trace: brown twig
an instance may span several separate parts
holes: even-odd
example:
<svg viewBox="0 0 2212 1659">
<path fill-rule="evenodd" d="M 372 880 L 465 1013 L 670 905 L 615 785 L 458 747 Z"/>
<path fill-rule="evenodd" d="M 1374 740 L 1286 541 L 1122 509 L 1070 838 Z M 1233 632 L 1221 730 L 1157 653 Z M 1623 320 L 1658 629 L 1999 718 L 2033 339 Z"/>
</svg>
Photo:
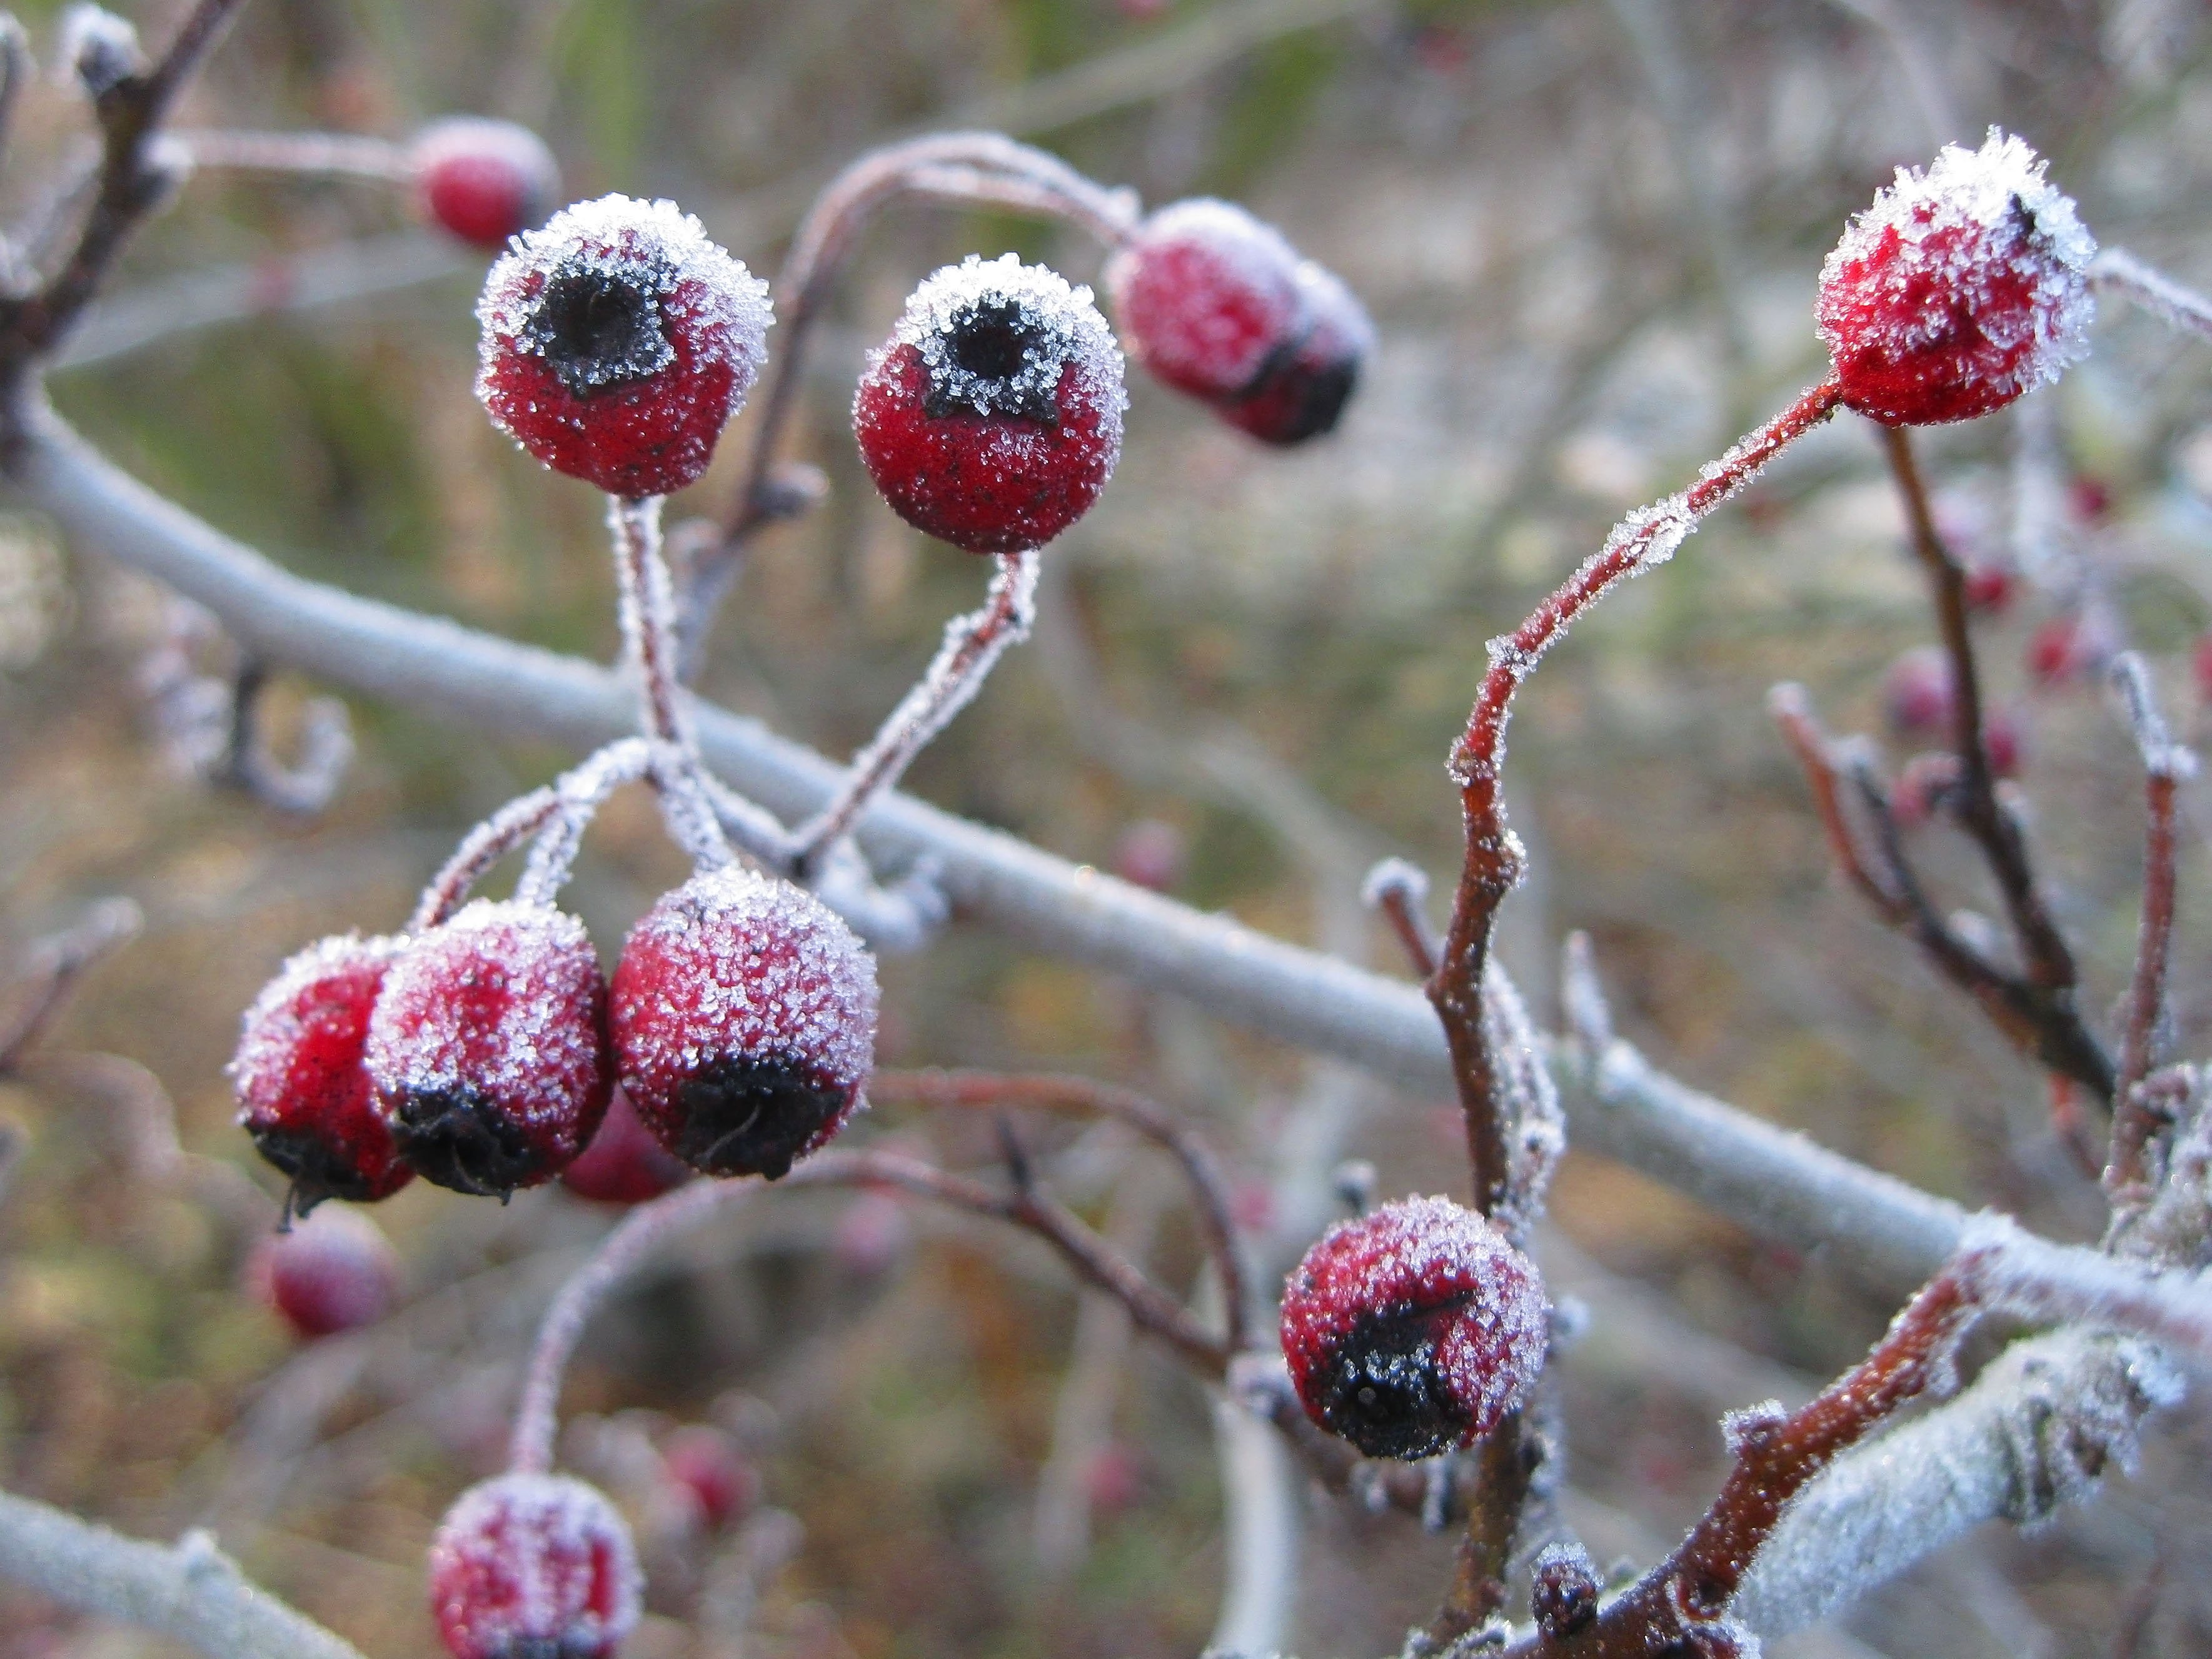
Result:
<svg viewBox="0 0 2212 1659">
<path fill-rule="evenodd" d="M 1797 1411 L 1785 1415 L 1771 1407 L 1740 1413 L 1728 1425 L 1736 1462 L 1713 1504 L 1679 1547 L 1585 1626 L 1570 1636 L 1539 1632 L 1510 1650 L 1513 1658 L 1644 1659 L 1656 1654 L 1711 1652 L 1705 1641 L 1729 1642 L 1729 1607 L 1789 1502 L 1839 1455 L 1875 1429 L 1900 1406 L 1946 1377 L 1954 1346 L 1978 1308 L 1972 1263 L 1959 1261 L 1919 1291 L 1865 1359 Z"/>
<path fill-rule="evenodd" d="M 2145 772 L 2146 839 L 2142 906 L 2114 1094 L 2111 1146 L 2104 1173 L 2105 1188 L 2117 1207 L 2139 1203 L 2149 1195 L 2146 1151 L 2156 1125 L 2151 1102 L 2137 1097 L 2152 1066 L 2163 1013 L 2177 894 L 2176 796 L 2179 783 L 2196 770 L 2192 752 L 2172 739 L 2159 711 L 2147 668 L 2139 656 L 2130 651 L 2116 658 L 2110 672 L 2139 750 Z"/>
<path fill-rule="evenodd" d="M 1999 797 L 1986 746 L 1978 671 L 1967 621 L 1964 568 L 1946 547 L 1937 529 L 1906 428 L 1881 428 L 1886 456 L 1906 509 L 1914 550 L 1929 578 L 1939 628 L 1950 668 L 1955 715 L 1954 746 L 1961 767 L 1954 813 L 1960 826 L 1980 848 L 1999 891 L 2027 969 L 2019 983 L 2033 1025 L 2023 1045 L 2034 1058 L 2109 1103 L 2114 1097 L 2113 1063 L 2075 1006 L 2079 973 L 2070 949 L 2051 917 L 2035 875 L 2018 818 Z"/>
<path fill-rule="evenodd" d="M 1124 1123 L 1176 1159 L 1192 1192 L 1201 1233 L 1222 1279 L 1227 1316 L 1227 1344 L 1233 1353 L 1250 1347 L 1251 1285 L 1225 1179 L 1212 1151 L 1202 1139 L 1176 1122 L 1163 1107 L 1134 1091 L 1092 1079 L 1058 1074 L 1021 1074 L 931 1068 L 915 1072 L 877 1071 L 869 1080 L 868 1095 L 876 1103 L 904 1103 L 932 1107 L 1010 1108 L 1103 1116 Z"/>
<path fill-rule="evenodd" d="M 167 198 L 178 175 L 155 155 L 155 139 L 188 79 L 199 67 L 243 3 L 243 0 L 198 0 L 163 55 L 150 68 L 125 74 L 95 93 L 94 111 L 102 136 L 102 155 L 95 191 L 74 247 L 58 271 L 32 294 L 0 302 L 0 418 L 19 431 L 27 413 L 23 398 L 37 363 L 52 352 L 94 297 L 131 234 Z"/>
</svg>

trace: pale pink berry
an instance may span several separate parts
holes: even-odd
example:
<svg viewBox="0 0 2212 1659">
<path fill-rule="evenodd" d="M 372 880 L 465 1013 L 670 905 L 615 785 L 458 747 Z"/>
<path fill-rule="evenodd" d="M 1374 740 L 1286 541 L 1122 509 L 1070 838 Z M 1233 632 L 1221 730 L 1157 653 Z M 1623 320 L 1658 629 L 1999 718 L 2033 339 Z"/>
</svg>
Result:
<svg viewBox="0 0 2212 1659">
<path fill-rule="evenodd" d="M 550 1180 L 580 1152 L 604 1115 L 613 1078 L 606 1045 L 604 979 L 590 940 L 575 918 L 542 905 L 477 900 L 410 945 L 391 968 L 370 1024 L 366 1060 L 380 1108 L 405 1158 L 425 1179 L 464 1193 L 501 1195 Z"/>
<path fill-rule="evenodd" d="M 1830 348 L 1844 405 L 1887 424 L 1922 424 L 1963 420 L 1988 413 L 2056 377 L 2086 350 L 2084 335 L 2094 312 L 2087 271 L 2096 246 L 2069 199 L 2047 181 L 2045 163 L 2022 140 L 1992 131 L 1978 151 L 1948 145 L 1924 173 L 1901 169 L 1866 211 L 1856 217 L 1823 267 L 1816 312 L 1821 339 Z"/>
<path fill-rule="evenodd" d="M 1481 1216 L 1440 1197 L 1397 1200 L 1333 1228 L 1312 1247 L 1290 1278 L 1281 1310 L 1281 1340 L 1293 1382 L 1310 1418 L 1371 1456 L 1419 1459 L 1471 1443 L 1492 1433 L 1522 1400 L 1545 1362 L 1549 1310 L 1534 1265 Z"/>
<path fill-rule="evenodd" d="M 454 1659 L 611 1659 L 640 1620 L 642 1580 L 629 1528 L 607 1499 L 587 1484 L 563 1476 L 516 1472 L 485 1481 L 465 1492 L 445 1516 L 432 1543 L 428 1561 L 431 1608 L 442 1639 Z"/>
<path fill-rule="evenodd" d="M 631 932 L 610 985 L 609 1020 L 623 1085 L 645 1125 L 679 1158 L 709 1175 L 782 1176 L 795 1161 L 835 1136 L 855 1108 L 872 1063 L 878 999 L 873 959 L 836 914 L 799 886 L 734 866 L 702 872 L 657 902 Z"/>
<path fill-rule="evenodd" d="M 1882 692 L 1885 709 L 1890 726 L 1901 734 L 1953 737 L 1956 719 L 1956 700 L 1949 660 L 1937 647 L 1917 647 L 1898 657 L 1884 677 Z"/>
</svg>

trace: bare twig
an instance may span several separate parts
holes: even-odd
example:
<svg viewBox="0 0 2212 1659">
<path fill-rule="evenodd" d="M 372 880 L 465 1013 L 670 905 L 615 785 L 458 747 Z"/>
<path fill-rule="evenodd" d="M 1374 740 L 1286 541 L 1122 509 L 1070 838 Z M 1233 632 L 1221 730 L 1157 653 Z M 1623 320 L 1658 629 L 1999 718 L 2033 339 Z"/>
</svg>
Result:
<svg viewBox="0 0 2212 1659">
<path fill-rule="evenodd" d="M 2212 299 L 2160 273 L 2125 250 L 2108 246 L 2097 252 L 2089 267 L 2089 279 L 2097 291 L 2118 295 L 2176 329 L 2212 341 Z"/>
<path fill-rule="evenodd" d="M 37 941 L 27 954 L 23 978 L 9 990 L 16 1006 L 0 1015 L 0 1077 L 13 1071 L 85 971 L 140 933 L 144 917 L 137 902 L 119 896 L 99 902 L 74 927 Z"/>
<path fill-rule="evenodd" d="M 1950 673 L 1956 720 L 1953 745 L 1962 769 L 1954 816 L 1980 848 L 1998 888 L 2027 968 L 2019 986 L 2033 1024 L 2033 1054 L 2041 1063 L 2109 1103 L 2113 1096 L 2112 1062 L 2080 1015 L 2075 1001 L 2079 974 L 2070 949 L 2050 914 L 2017 817 L 2000 799 L 1986 746 L 1978 671 L 1967 620 L 1964 570 L 1939 535 L 1906 427 L 1881 428 L 1887 458 L 1907 512 L 1915 550 L 1929 576 Z"/>
<path fill-rule="evenodd" d="M 258 131 L 228 130 L 177 130 L 171 135 L 194 167 L 349 177 L 388 183 L 408 181 L 415 172 L 405 148 L 386 140 L 358 134 L 313 131 Z"/>
<path fill-rule="evenodd" d="M 1363 902 L 1382 915 L 1399 942 L 1415 975 L 1425 981 L 1437 972 L 1438 946 L 1425 908 L 1430 886 L 1425 874 L 1405 859 L 1394 857 L 1379 861 L 1370 872 L 1362 887 Z"/>
</svg>

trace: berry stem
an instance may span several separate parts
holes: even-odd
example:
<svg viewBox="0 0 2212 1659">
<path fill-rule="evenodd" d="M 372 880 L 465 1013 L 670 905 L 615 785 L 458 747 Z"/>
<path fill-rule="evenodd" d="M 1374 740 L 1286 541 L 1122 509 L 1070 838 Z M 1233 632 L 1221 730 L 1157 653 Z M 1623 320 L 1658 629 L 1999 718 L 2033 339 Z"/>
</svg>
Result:
<svg viewBox="0 0 2212 1659">
<path fill-rule="evenodd" d="M 2116 294 L 2177 330 L 2212 342 L 2212 299 L 2169 277 L 2124 249 L 2108 246 L 2097 253 L 2089 265 L 2089 281 L 2097 292 Z"/>
<path fill-rule="evenodd" d="M 504 856 L 538 830 L 562 809 L 557 785 L 541 787 L 512 800 L 471 830 L 423 891 L 406 927 L 410 934 L 419 934 L 445 921 L 460 907 L 475 884 Z"/>
<path fill-rule="evenodd" d="M 1690 489 L 1634 514 L 1511 634 L 1489 641 L 1490 663 L 1466 729 L 1452 750 L 1449 767 L 1461 787 L 1467 850 L 1442 957 L 1425 989 L 1445 1030 L 1465 1115 L 1477 1208 L 1489 1215 L 1506 1200 L 1511 1176 L 1510 1126 L 1498 1109 L 1500 1073 L 1484 1028 L 1482 989 L 1496 908 L 1520 878 L 1522 848 L 1506 823 L 1499 781 L 1513 695 L 1547 652 L 1577 617 L 1619 583 L 1666 561 L 1705 516 L 1743 486 L 1781 450 L 1830 416 L 1839 404 L 1840 388 L 1832 376 L 1707 466 Z"/>
<path fill-rule="evenodd" d="M 1066 221 L 1112 247 L 1125 240 L 1138 221 L 1141 206 L 1132 191 L 1106 188 L 1047 152 L 994 132 L 933 135 L 881 148 L 860 157 L 823 189 L 797 230 L 774 287 L 775 313 L 783 328 L 782 348 L 769 367 L 747 477 L 716 545 L 702 547 L 694 567 L 684 610 L 683 661 L 696 667 L 705 635 L 738 573 L 743 547 L 756 532 L 804 507 L 806 496 L 776 489 L 776 454 L 795 412 L 806 346 L 834 281 L 860 231 L 878 210 L 902 193 L 1001 208 Z"/>
<path fill-rule="evenodd" d="M 982 606 L 949 623 L 939 651 L 920 680 L 883 724 L 874 739 L 856 755 L 839 794 L 793 834 L 793 866 L 802 878 L 827 848 L 846 835 L 876 796 L 894 786 L 914 758 L 972 699 L 1005 649 L 1026 637 L 1034 618 L 1040 555 L 1033 550 L 997 556 L 997 567 Z"/>
<path fill-rule="evenodd" d="M 672 837 L 701 868 L 726 864 L 733 855 L 702 784 L 696 737 L 682 707 L 678 681 L 673 585 L 661 544 L 662 497 L 629 498 L 610 495 L 609 520 L 613 543 L 624 663 L 637 680 L 642 730 L 655 746 L 651 774 L 660 796 L 664 819 Z"/>
<path fill-rule="evenodd" d="M 185 147 L 195 168 L 281 173 L 325 177 L 348 177 L 396 183 L 408 182 L 414 173 L 405 149 L 387 141 L 360 135 L 306 131 L 270 131 L 202 130 L 176 132 L 172 137 Z"/>
<path fill-rule="evenodd" d="M 1881 427 L 1887 458 L 1907 513 L 1914 550 L 1927 573 L 1952 678 L 1956 720 L 1954 746 L 1962 767 L 1956 819 L 1980 848 L 1999 890 L 2027 968 L 2023 987 L 2033 1024 L 2021 1045 L 2048 1069 L 2071 1079 L 2109 1103 L 2114 1094 L 2112 1062 L 2075 1007 L 2079 974 L 2070 950 L 2047 908 L 2016 815 L 2000 799 L 1987 749 L 1978 672 L 1968 622 L 1965 571 L 1938 532 L 1906 428 Z"/>
<path fill-rule="evenodd" d="M 616 789 L 654 770 L 657 746 L 648 738 L 629 738 L 608 745 L 558 779 L 552 788 L 556 803 L 530 854 L 514 894 L 518 902 L 550 906 L 569 875 L 584 833 L 599 806 Z"/>
</svg>

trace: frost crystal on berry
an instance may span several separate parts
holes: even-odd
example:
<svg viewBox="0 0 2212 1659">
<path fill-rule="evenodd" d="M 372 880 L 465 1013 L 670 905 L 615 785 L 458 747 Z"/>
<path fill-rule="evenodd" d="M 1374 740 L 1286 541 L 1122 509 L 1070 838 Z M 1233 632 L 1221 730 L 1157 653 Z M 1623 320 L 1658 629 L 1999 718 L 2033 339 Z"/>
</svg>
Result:
<svg viewBox="0 0 2212 1659">
<path fill-rule="evenodd" d="M 477 313 L 483 331 L 477 392 L 498 425 L 545 465 L 625 498 L 666 494 L 694 482 L 704 472 L 721 430 L 743 401 L 762 364 L 772 317 L 765 285 L 707 237 L 698 222 L 666 201 L 644 203 L 616 194 L 562 210 L 542 228 L 520 234 L 490 271 Z"/>
<path fill-rule="evenodd" d="M 1546 1353 L 1548 1311 L 1534 1265 L 1481 1217 L 1441 1197 L 1398 1200 L 1334 1228 L 1312 1247 L 1291 1277 L 1281 1310 L 1281 1340 L 1293 1382 L 1310 1418 L 1371 1456 L 1419 1459 L 1471 1443 L 1491 1433 L 1518 1403 L 1540 1369 Z"/>
<path fill-rule="evenodd" d="M 665 1146 L 693 1167 L 718 1176 L 760 1173 L 774 1180 L 835 1134 L 851 1114 L 872 1063 L 878 995 L 872 958 L 840 918 L 799 887 L 731 866 L 700 874 L 660 900 L 633 929 L 611 983 L 609 1019 L 623 1085 L 644 1122 Z"/>
<path fill-rule="evenodd" d="M 243 1016 L 240 1042 L 228 1070 L 240 1108 L 238 1119 L 265 1159 L 291 1178 L 289 1209 L 304 1217 L 327 1197 L 372 1202 L 396 1191 L 412 1177 L 378 1108 L 363 1058 L 371 1014 L 387 971 L 404 941 L 349 934 L 325 939 L 289 959 Z"/>
<path fill-rule="evenodd" d="M 1105 279 L 1115 314 L 1138 360 L 1156 376 L 1179 389 L 1208 399 L 1238 398 L 1252 392 L 1272 360 L 1294 347 L 1304 331 L 1307 301 L 1299 287 L 1300 257 L 1279 232 L 1232 203 L 1199 198 L 1170 204 L 1151 216 L 1108 264 Z"/>
<path fill-rule="evenodd" d="M 606 1050 L 604 980 L 581 923 L 560 911 L 518 902 L 477 900 L 412 944 L 392 966 L 371 1022 L 366 1058 L 380 1105 L 405 1159 L 428 1180 L 464 1193 L 500 1194 L 549 1180 L 580 1152 L 605 1114 L 613 1073 Z"/>
<path fill-rule="evenodd" d="M 861 453 L 879 489 L 896 512 L 923 532 L 972 551 L 1001 553 L 1041 547 L 1089 509 L 1118 461 L 1125 403 L 1121 355 L 1086 288 L 1072 287 L 1056 273 L 1007 255 L 987 263 L 976 256 L 934 273 L 916 289 L 886 346 L 872 356 L 855 396 L 852 419 Z"/>
<path fill-rule="evenodd" d="M 475 246 L 495 249 L 544 218 L 559 198 L 560 177 L 557 163 L 544 141 L 528 129 L 507 121 L 464 116 L 440 119 L 422 128 L 409 146 L 408 157 L 422 213 L 450 234 Z"/>
<path fill-rule="evenodd" d="M 378 1322 L 391 1310 L 398 1295 L 401 1262 L 388 1239 L 369 1218 L 348 1209 L 329 1207 L 257 1243 L 247 1263 L 247 1283 L 305 1339 L 319 1338 Z"/>
<path fill-rule="evenodd" d="M 2047 181 L 2045 163 L 2022 140 L 1992 131 L 1978 151 L 1948 145 L 1925 173 L 1905 169 L 1850 225 L 1823 266 L 1816 313 L 1820 337 L 1831 350 L 1845 405 L 1887 424 L 1918 424 L 1963 420 L 1988 413 L 2056 377 L 2085 351 L 2084 334 L 2094 310 L 2086 274 L 2096 246 L 2069 198 Z"/>
<path fill-rule="evenodd" d="M 1249 392 L 1222 404 L 1222 414 L 1233 424 L 1265 441 L 1287 447 L 1324 434 L 1334 428 L 1376 345 L 1373 325 L 1364 307 L 1339 278 L 1311 260 L 1301 260 L 1295 275 L 1304 319 L 1303 338 L 1268 359 Z"/>
<path fill-rule="evenodd" d="M 628 1527 L 605 1497 L 588 1485 L 568 1477 L 514 1472 L 470 1487 L 446 1514 L 428 1554 L 431 1607 L 444 1643 L 456 1659 L 610 1659 L 640 1620 L 642 1578 Z"/>
</svg>

